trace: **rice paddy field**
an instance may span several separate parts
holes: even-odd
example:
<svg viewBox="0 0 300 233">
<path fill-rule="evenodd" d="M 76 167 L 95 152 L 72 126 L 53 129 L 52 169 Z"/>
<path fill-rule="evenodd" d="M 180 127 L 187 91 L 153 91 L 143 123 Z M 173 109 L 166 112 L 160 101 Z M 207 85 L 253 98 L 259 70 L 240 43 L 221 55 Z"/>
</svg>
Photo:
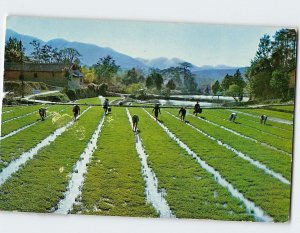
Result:
<svg viewBox="0 0 300 233">
<path fill-rule="evenodd" d="M 157 122 L 153 115 L 152 108 L 112 106 L 112 112 L 105 116 L 99 97 L 76 101 L 81 105 L 81 114 L 77 121 L 73 120 L 72 105 L 43 105 L 47 110 L 47 118 L 43 121 L 39 120 L 38 110 L 42 105 L 3 107 L 2 114 L 0 145 L 0 210 L 47 213 L 117 216 L 187 218 L 244 221 L 285 222 L 289 220 L 290 210 L 292 155 L 293 145 L 293 114 L 272 109 L 204 109 L 202 113 L 195 117 L 189 109 L 184 122 L 180 120 L 177 108 L 162 108 Z M 132 132 L 132 115 L 139 115 L 138 132 Z M 236 122 L 227 121 L 231 112 L 237 112 Z M 260 117 L 263 113 L 269 117 L 266 124 L 260 124 Z M 282 108 L 290 110 L 291 106 Z M 116 97 L 108 100 L 115 101 Z"/>
</svg>

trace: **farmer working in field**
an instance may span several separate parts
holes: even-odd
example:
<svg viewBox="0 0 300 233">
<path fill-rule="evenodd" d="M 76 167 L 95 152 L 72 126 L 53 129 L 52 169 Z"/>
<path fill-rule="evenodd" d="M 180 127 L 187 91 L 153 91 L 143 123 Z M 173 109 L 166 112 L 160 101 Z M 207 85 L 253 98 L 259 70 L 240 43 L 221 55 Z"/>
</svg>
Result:
<svg viewBox="0 0 300 233">
<path fill-rule="evenodd" d="M 266 121 L 268 117 L 265 115 L 261 115 L 260 122 L 262 124 L 266 124 Z"/>
<path fill-rule="evenodd" d="M 103 106 L 103 108 L 105 112 L 106 116 L 108 114 L 109 106 L 109 100 L 107 99 L 105 99 Z"/>
<path fill-rule="evenodd" d="M 80 116 L 80 107 L 76 104 L 73 108 L 74 117 L 74 121 L 76 121 L 78 116 L 79 114 Z"/>
<path fill-rule="evenodd" d="M 187 112 L 185 107 L 181 107 L 178 114 L 180 117 L 181 121 L 185 121 L 186 112 Z"/>
<path fill-rule="evenodd" d="M 159 104 L 156 104 L 152 111 L 152 113 L 153 111 L 156 119 L 157 122 L 158 118 L 158 113 L 160 113 L 161 115 Z"/>
<path fill-rule="evenodd" d="M 229 116 L 229 121 L 235 122 L 235 121 L 237 114 L 235 113 L 231 113 L 230 118 Z"/>
<path fill-rule="evenodd" d="M 137 130 L 137 126 L 139 121 L 139 117 L 137 115 L 133 115 L 132 118 L 133 127 L 133 131 L 136 132 Z"/>
<path fill-rule="evenodd" d="M 194 107 L 194 111 L 193 114 L 197 116 L 198 112 L 199 114 L 203 111 L 202 110 L 200 106 L 199 102 L 198 100 Z"/>
<path fill-rule="evenodd" d="M 40 108 L 39 110 L 39 114 L 41 118 L 41 119 L 43 122 L 46 116 L 46 109 L 44 108 Z"/>
</svg>

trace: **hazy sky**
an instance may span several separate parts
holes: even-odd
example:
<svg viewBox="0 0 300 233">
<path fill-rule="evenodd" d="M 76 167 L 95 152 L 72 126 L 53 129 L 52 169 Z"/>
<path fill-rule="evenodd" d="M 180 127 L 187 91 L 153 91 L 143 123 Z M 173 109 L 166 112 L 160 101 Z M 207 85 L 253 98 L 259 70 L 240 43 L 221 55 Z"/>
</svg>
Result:
<svg viewBox="0 0 300 233">
<path fill-rule="evenodd" d="M 143 22 L 139 21 L 121 21 L 99 20 L 75 19 L 51 18 L 29 17 L 20 17 L 12 16 L 7 18 L 7 28 L 11 29 L 19 33 L 36 37 L 46 41 L 56 38 L 62 38 L 71 41 L 76 41 L 90 43 L 98 45 L 102 47 L 109 47 L 117 51 L 133 57 L 139 57 L 147 59 L 162 57 L 172 58 L 175 57 L 188 61 L 198 66 L 223 64 L 233 66 L 248 66 L 251 60 L 254 56 L 258 46 L 259 40 L 266 33 L 273 37 L 275 31 L 281 29 L 275 27 L 241 26 L 202 24 L 172 23 Z"/>
</svg>

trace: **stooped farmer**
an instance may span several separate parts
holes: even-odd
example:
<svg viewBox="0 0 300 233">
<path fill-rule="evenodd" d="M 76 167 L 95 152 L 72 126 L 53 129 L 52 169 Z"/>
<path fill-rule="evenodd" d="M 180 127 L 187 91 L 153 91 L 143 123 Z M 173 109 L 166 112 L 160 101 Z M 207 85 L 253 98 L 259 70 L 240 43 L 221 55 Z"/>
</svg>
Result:
<svg viewBox="0 0 300 233">
<path fill-rule="evenodd" d="M 231 113 L 229 119 L 227 120 L 234 122 L 235 122 L 237 115 L 236 113 Z"/>
<path fill-rule="evenodd" d="M 76 121 L 78 116 L 79 114 L 80 116 L 80 109 L 79 105 L 76 104 L 73 108 L 74 117 L 74 121 Z"/>
<path fill-rule="evenodd" d="M 105 114 L 108 114 L 109 106 L 109 100 L 107 99 L 105 99 L 103 106 L 103 108 L 105 112 Z"/>
<path fill-rule="evenodd" d="M 199 102 L 198 100 L 194 107 L 194 111 L 193 114 L 197 116 L 198 112 L 199 114 L 203 111 L 202 110 L 200 106 Z"/>
<path fill-rule="evenodd" d="M 268 117 L 266 116 L 268 115 L 261 115 L 260 122 L 262 124 L 266 124 L 266 121 Z"/>
<path fill-rule="evenodd" d="M 187 112 L 185 107 L 181 107 L 178 114 L 180 117 L 181 121 L 185 121 L 186 112 Z"/>
<path fill-rule="evenodd" d="M 159 104 L 156 104 L 152 111 L 153 114 L 153 111 L 156 119 L 157 122 L 158 118 L 158 113 L 160 113 L 161 115 Z"/>
<path fill-rule="evenodd" d="M 46 109 L 44 108 L 40 108 L 39 110 L 39 114 L 41 118 L 41 119 L 43 122 L 46 117 Z"/>
<path fill-rule="evenodd" d="M 133 126 L 131 127 L 133 127 L 133 131 L 136 132 L 137 130 L 137 126 L 139 121 L 139 117 L 137 115 L 133 115 L 132 118 L 132 122 Z"/>
</svg>

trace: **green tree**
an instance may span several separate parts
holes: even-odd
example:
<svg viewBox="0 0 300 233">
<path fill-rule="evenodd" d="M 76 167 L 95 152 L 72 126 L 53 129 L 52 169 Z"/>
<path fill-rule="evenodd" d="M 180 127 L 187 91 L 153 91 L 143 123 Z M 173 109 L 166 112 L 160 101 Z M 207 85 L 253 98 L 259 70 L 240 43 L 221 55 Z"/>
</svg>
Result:
<svg viewBox="0 0 300 233">
<path fill-rule="evenodd" d="M 215 96 L 220 90 L 221 92 L 221 86 L 218 80 L 216 81 L 215 82 L 212 86 L 212 90 Z"/>
<path fill-rule="evenodd" d="M 270 84 L 273 89 L 279 94 L 282 100 L 286 100 L 288 95 L 289 84 L 289 80 L 290 78 L 287 72 L 286 72 L 282 70 L 277 70 L 272 73 L 272 77 L 270 81 Z"/>
<path fill-rule="evenodd" d="M 27 60 L 29 59 L 25 56 L 25 49 L 23 46 L 22 41 L 15 38 L 11 38 L 11 36 L 5 44 L 5 61 L 8 62 L 23 62 Z"/>
<path fill-rule="evenodd" d="M 173 79 L 170 79 L 167 84 L 166 87 L 170 90 L 175 90 L 176 86 L 176 85 Z"/>
<path fill-rule="evenodd" d="M 153 77 L 149 75 L 146 79 L 146 86 L 148 89 L 154 86 L 154 82 Z"/>
<path fill-rule="evenodd" d="M 138 83 L 139 81 L 138 77 L 138 73 L 135 68 L 130 69 L 132 70 L 128 70 L 126 75 L 125 76 L 123 80 L 123 82 L 125 85 L 129 85 L 134 83 Z"/>
<path fill-rule="evenodd" d="M 265 35 L 261 38 L 256 55 L 251 62 L 251 66 L 247 69 L 246 76 L 249 86 L 251 98 L 258 99 L 281 98 L 286 99 L 288 95 L 283 93 L 290 92 L 288 87 L 289 81 L 289 72 L 296 69 L 297 33 L 294 29 L 286 29 L 284 28 L 277 31 L 271 40 L 269 35 Z M 293 94 L 289 97 L 293 98 Z"/>
<path fill-rule="evenodd" d="M 94 67 L 96 75 L 96 79 L 97 83 L 101 83 L 105 82 L 110 83 L 113 76 L 116 75 L 119 69 L 119 66 L 115 64 L 115 60 L 110 56 L 109 55 L 107 56 L 99 59 L 99 60 L 95 66 L 94 64 Z"/>
<path fill-rule="evenodd" d="M 243 91 L 240 86 L 236 85 L 237 84 L 232 84 L 232 86 L 231 84 L 229 88 L 226 92 L 225 91 L 226 95 L 231 96 L 235 99 L 236 102 L 238 102 L 243 93 Z"/>
</svg>

